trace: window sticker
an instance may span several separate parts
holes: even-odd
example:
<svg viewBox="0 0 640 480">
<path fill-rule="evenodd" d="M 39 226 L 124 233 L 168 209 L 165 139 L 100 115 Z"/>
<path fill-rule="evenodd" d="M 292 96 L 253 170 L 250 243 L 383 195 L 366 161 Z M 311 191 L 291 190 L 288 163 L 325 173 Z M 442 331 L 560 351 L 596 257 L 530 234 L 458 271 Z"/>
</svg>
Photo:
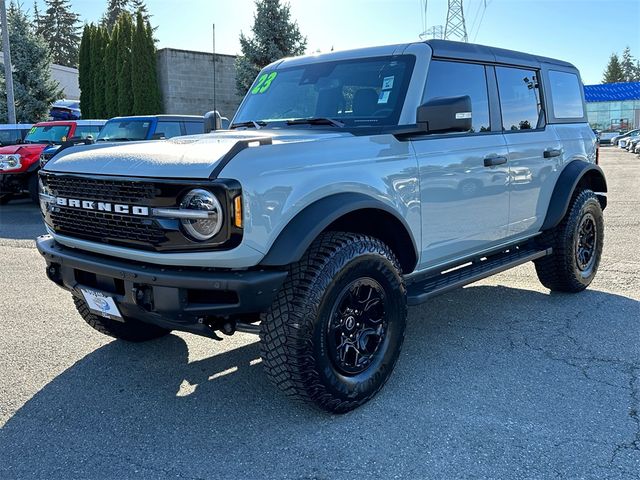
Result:
<svg viewBox="0 0 640 480">
<path fill-rule="evenodd" d="M 273 82 L 277 76 L 277 72 L 273 72 L 269 73 L 266 73 L 260 76 L 257 83 L 251 91 L 252 94 L 261 94 L 266 92 L 270 87 Z"/>
<path fill-rule="evenodd" d="M 390 92 L 389 90 L 384 90 L 386 91 L 381 91 L 381 92 L 378 99 L 378 104 L 384 104 L 388 103 Z"/>
<path fill-rule="evenodd" d="M 382 90 L 389 90 L 393 88 L 394 82 L 394 76 L 388 76 L 390 77 L 386 77 L 383 79 Z"/>
</svg>

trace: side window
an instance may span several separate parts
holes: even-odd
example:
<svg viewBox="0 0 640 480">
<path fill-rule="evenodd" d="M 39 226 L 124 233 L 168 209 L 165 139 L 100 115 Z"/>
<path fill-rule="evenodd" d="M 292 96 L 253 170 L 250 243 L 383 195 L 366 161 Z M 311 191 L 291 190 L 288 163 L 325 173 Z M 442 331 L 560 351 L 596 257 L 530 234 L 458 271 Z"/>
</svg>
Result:
<svg viewBox="0 0 640 480">
<path fill-rule="evenodd" d="M 162 137 L 166 139 L 182 135 L 181 127 L 180 122 L 164 121 L 159 121 L 157 125 L 156 130 L 154 137 L 158 138 Z"/>
<path fill-rule="evenodd" d="M 204 125 L 203 123 L 193 122 L 184 122 L 185 130 L 187 135 L 203 134 L 204 132 Z"/>
<path fill-rule="evenodd" d="M 483 65 L 434 60 L 430 63 L 424 96 L 422 104 L 438 97 L 451 97 L 467 95 L 472 99 L 472 132 L 479 132 L 490 131 L 488 92 L 485 69 Z"/>
<path fill-rule="evenodd" d="M 569 118 L 582 118 L 584 115 L 584 110 L 581 92 L 581 87 L 577 75 L 571 73 L 555 71 L 549 71 L 550 87 L 554 114 L 556 118 L 562 119 Z"/>
<path fill-rule="evenodd" d="M 539 118 L 541 110 L 541 105 L 538 75 L 536 71 L 517 68 L 503 67 L 496 67 L 496 71 L 502 115 L 503 130 L 508 131 L 528 130 L 537 128 Z"/>
</svg>

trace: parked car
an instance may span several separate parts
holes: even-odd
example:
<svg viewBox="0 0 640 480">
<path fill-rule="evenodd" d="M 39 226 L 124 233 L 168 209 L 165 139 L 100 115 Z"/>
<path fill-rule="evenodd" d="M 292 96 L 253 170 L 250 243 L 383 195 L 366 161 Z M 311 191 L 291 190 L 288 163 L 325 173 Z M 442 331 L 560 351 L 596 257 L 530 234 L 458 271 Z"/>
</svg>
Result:
<svg viewBox="0 0 640 480">
<path fill-rule="evenodd" d="M 14 145 L 22 143 L 25 137 L 31 128 L 33 124 L 0 124 L 0 147 Z"/>
<path fill-rule="evenodd" d="M 24 192 L 29 193 L 34 202 L 38 203 L 38 178 L 37 173 L 40 167 L 40 157 L 44 149 L 49 145 L 58 145 L 72 138 L 98 134 L 101 128 L 105 124 L 105 120 L 80 120 L 78 121 L 62 121 L 40 122 L 31 127 L 22 144 L 13 145 L 0 148 L 0 203 L 5 203 L 11 199 L 13 195 Z"/>
<path fill-rule="evenodd" d="M 640 129 L 635 129 L 624 133 L 620 133 L 616 136 L 612 137 L 610 143 L 613 145 L 619 145 L 619 142 L 624 139 L 635 134 L 640 131 Z"/>
<path fill-rule="evenodd" d="M 77 120 L 81 119 L 80 102 L 75 100 L 60 100 L 53 103 L 49 113 L 50 120 L 62 120 L 60 121 L 69 120 Z"/>
<path fill-rule="evenodd" d="M 636 153 L 640 152 L 640 136 L 635 136 L 637 137 L 631 137 L 631 138 L 628 142 L 627 149 L 629 152 Z"/>
<path fill-rule="evenodd" d="M 218 340 L 237 331 L 259 334 L 262 363 L 270 380 L 292 398 L 302 399 L 330 412 L 350 411 L 374 397 L 390 376 L 399 357 L 406 329 L 407 306 L 421 304 L 444 292 L 533 260 L 540 283 L 554 292 L 578 292 L 587 288 L 596 275 L 602 254 L 607 185 L 598 161 L 597 141 L 588 123 L 579 71 L 568 62 L 461 42 L 429 41 L 283 59 L 263 68 L 239 107 L 229 129 L 187 138 L 67 149 L 48 163 L 42 170 L 41 207 L 48 234 L 36 240 L 49 279 L 70 292 L 80 316 L 97 332 L 136 343 L 159 338 L 176 329 Z M 454 178 L 432 188 L 429 181 L 450 173 Z M 472 188 L 456 187 L 468 178 L 477 181 Z M 449 195 L 440 197 L 443 185 Z"/>
<path fill-rule="evenodd" d="M 619 139 L 617 144 L 619 148 L 624 149 L 628 149 L 628 144 L 629 146 L 630 141 L 640 136 L 640 130 L 638 130 L 631 133 L 631 134 Z"/>
<path fill-rule="evenodd" d="M 97 142 L 114 142 L 167 139 L 179 136 L 204 133 L 204 116 L 178 115 L 155 115 L 153 116 L 140 116 L 116 117 L 109 120 L 96 139 Z"/>
<path fill-rule="evenodd" d="M 609 131 L 601 131 L 599 137 L 599 143 L 602 145 L 612 144 L 612 139 L 617 137 L 621 134 L 617 131 L 613 132 Z"/>
</svg>

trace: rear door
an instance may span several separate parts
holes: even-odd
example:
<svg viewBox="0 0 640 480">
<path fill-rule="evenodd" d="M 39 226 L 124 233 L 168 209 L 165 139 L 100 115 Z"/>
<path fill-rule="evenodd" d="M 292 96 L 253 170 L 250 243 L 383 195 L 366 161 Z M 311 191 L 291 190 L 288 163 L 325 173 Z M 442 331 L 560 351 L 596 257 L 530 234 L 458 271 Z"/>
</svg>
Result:
<svg viewBox="0 0 640 480">
<path fill-rule="evenodd" d="M 507 234 L 509 204 L 507 150 L 499 121 L 494 77 L 487 77 L 488 68 L 481 64 L 455 61 L 431 60 L 422 104 L 436 97 L 470 96 L 472 103 L 472 130 L 468 132 L 419 136 L 411 140 L 419 163 L 422 212 L 422 239 L 423 248 L 420 267 L 425 268 L 458 259 L 491 247 L 500 242 Z"/>
<path fill-rule="evenodd" d="M 509 237 L 525 236 L 537 232 L 544 221 L 548 204 L 542 200 L 550 197 L 563 163 L 562 145 L 557 137 L 554 129 L 547 126 L 543 106 L 540 71 L 532 68 L 520 68 L 496 66 L 495 71 L 500 101 L 503 130 L 508 151 L 510 204 L 509 219 Z"/>
<path fill-rule="evenodd" d="M 156 127 L 156 131 L 154 135 L 154 139 L 168 139 L 182 135 L 182 129 L 180 121 L 159 120 Z"/>
</svg>

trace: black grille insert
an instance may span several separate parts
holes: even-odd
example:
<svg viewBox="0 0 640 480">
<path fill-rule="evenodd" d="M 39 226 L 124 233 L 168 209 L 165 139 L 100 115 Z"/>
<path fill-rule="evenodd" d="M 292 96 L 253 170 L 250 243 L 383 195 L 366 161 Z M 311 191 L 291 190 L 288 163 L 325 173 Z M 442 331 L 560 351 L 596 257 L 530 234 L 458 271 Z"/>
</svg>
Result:
<svg viewBox="0 0 640 480">
<path fill-rule="evenodd" d="M 68 198 L 107 201 L 118 203 L 145 205 L 156 195 L 156 190 L 154 184 L 149 182 L 139 182 L 112 180 L 107 180 L 59 175 L 47 175 L 43 177 L 46 184 L 54 195 Z"/>
</svg>

